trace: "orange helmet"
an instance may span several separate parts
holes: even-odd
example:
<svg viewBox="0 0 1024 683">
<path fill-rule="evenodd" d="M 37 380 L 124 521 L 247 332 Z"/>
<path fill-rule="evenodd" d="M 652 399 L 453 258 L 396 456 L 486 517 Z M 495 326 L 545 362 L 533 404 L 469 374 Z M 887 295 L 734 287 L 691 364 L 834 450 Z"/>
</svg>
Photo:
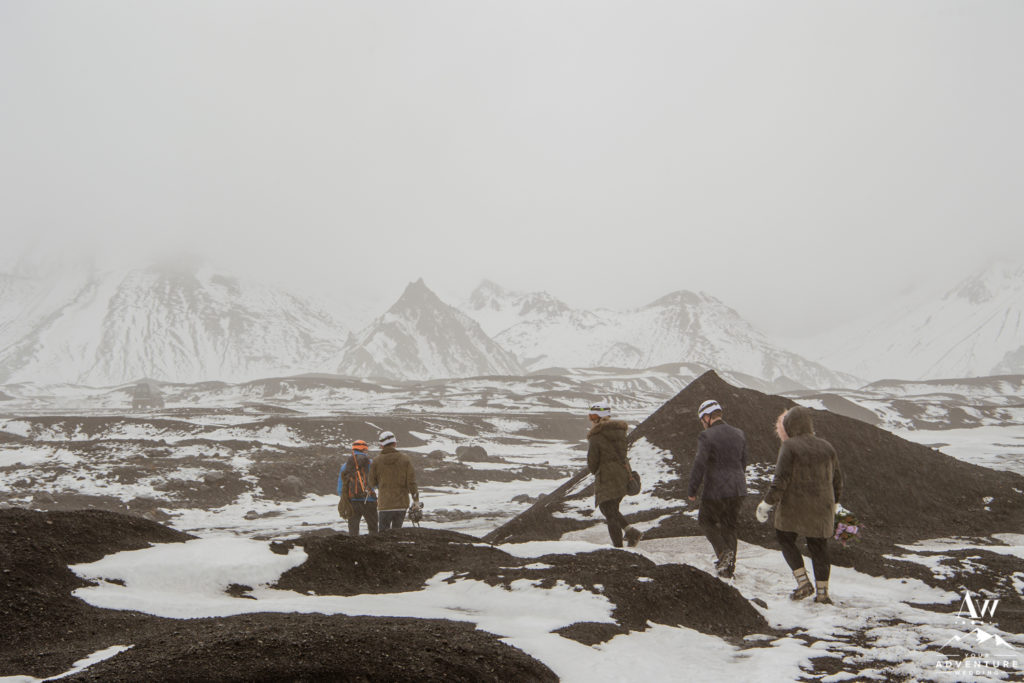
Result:
<svg viewBox="0 0 1024 683">
<path fill-rule="evenodd" d="M 360 451 L 364 452 L 368 450 L 368 447 L 365 441 L 361 440 L 355 440 L 352 445 L 352 449 L 355 451 Z"/>
</svg>

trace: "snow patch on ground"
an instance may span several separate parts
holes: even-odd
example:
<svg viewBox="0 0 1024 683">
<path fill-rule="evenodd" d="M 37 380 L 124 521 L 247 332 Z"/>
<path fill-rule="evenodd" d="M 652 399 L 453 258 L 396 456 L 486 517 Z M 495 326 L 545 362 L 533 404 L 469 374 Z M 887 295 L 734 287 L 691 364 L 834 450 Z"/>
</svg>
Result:
<svg viewBox="0 0 1024 683">
<path fill-rule="evenodd" d="M 13 449 L 6 449 L 0 450 L 0 468 L 12 467 L 18 465 L 27 466 L 43 462 L 53 455 L 53 449 L 43 447 L 31 446 L 24 446 Z"/>
<path fill-rule="evenodd" d="M 268 588 L 284 571 L 305 561 L 304 551 L 295 547 L 285 556 L 273 554 L 266 543 L 244 538 L 220 536 L 110 555 L 94 563 L 74 565 L 75 574 L 100 583 L 75 591 L 75 595 L 98 607 L 136 610 L 171 618 L 222 616 L 252 612 L 290 612 L 449 619 L 474 623 L 546 663 L 565 681 L 657 680 L 669 671 L 687 670 L 690 680 L 792 681 L 802 677 L 811 658 L 837 656 L 848 674 L 866 678 L 900 673 L 914 680 L 958 680 L 939 669 L 941 645 L 964 633 L 954 615 L 925 611 L 910 604 L 949 604 L 961 596 L 928 586 L 918 580 L 873 577 L 842 567 L 833 567 L 832 589 L 835 606 L 788 600 L 793 580 L 780 552 L 741 543 L 734 586 L 747 598 L 760 600 L 767 606 L 758 608 L 773 627 L 793 633 L 784 638 L 756 637 L 749 642 L 763 641 L 762 646 L 741 648 L 691 629 L 652 624 L 644 632 L 630 632 L 590 648 L 551 631 L 579 621 L 610 623 L 612 605 L 604 596 L 577 590 L 561 582 L 549 590 L 530 580 L 517 580 L 507 590 L 444 572 L 429 579 L 422 590 L 397 594 L 347 596 L 312 596 Z M 704 537 L 645 540 L 634 551 L 660 564 L 685 562 L 709 572 L 714 557 Z M 500 549 L 521 558 L 596 551 L 607 547 L 606 530 L 597 527 L 568 534 L 564 540 L 504 545 Z M 253 599 L 232 597 L 225 592 L 230 584 L 251 585 Z M 1002 634 L 1005 641 L 1024 646 L 1024 636 Z M 948 548 L 943 538 L 930 545 Z M 845 680 L 839 673 L 828 680 Z"/>
<path fill-rule="evenodd" d="M 111 658 L 133 647 L 132 645 L 114 645 L 95 652 L 73 663 L 72 668 L 61 674 L 44 679 L 40 679 L 29 676 L 8 676 L 0 677 L 0 683 L 40 683 L 47 681 L 60 680 L 81 672 L 96 664 Z"/>
<path fill-rule="evenodd" d="M 904 429 L 896 429 L 892 432 L 900 437 L 920 444 L 939 448 L 941 452 L 963 461 L 1001 471 L 1010 471 L 1024 475 L 1024 425 L 990 425 L 965 429 L 922 430 Z"/>
</svg>

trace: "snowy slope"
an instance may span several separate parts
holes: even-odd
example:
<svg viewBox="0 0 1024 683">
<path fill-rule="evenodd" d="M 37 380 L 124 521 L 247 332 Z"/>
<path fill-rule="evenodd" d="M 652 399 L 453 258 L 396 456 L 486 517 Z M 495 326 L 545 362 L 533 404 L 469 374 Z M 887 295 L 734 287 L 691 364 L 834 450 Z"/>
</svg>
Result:
<svg viewBox="0 0 1024 683">
<path fill-rule="evenodd" d="M 825 364 L 870 379 L 936 379 L 1024 373 L 1024 265 L 996 263 L 964 280 L 940 296 L 913 294 L 874 317 L 854 323 L 806 344 L 803 348 L 817 350 L 816 359 Z"/>
<path fill-rule="evenodd" d="M 533 292 L 527 293 L 511 292 L 488 280 L 484 280 L 474 289 L 469 298 L 460 308 L 478 322 L 484 331 L 492 337 L 520 322 L 527 320 L 550 320 L 573 312 L 568 305 L 545 292 Z"/>
<path fill-rule="evenodd" d="M 28 278 L 6 273 L 0 273 L 0 348 L 5 347 L 4 340 L 17 338 L 23 333 L 28 317 L 27 313 L 32 310 L 34 301 L 40 294 L 38 283 Z"/>
<path fill-rule="evenodd" d="M 4 304 L 4 324 L 0 331 L 0 378 L 6 382 L 30 381 L 109 385 L 146 377 L 171 381 L 242 380 L 254 377 L 325 369 L 337 361 L 346 331 L 327 314 L 297 296 L 257 283 L 245 282 L 202 268 L 191 266 L 165 266 L 138 270 L 72 273 L 27 284 L 15 283 L 21 296 Z"/>
<path fill-rule="evenodd" d="M 336 372 L 357 377 L 376 377 L 392 379 L 424 379 L 489 375 L 523 375 L 523 369 L 514 356 L 489 337 L 474 320 L 440 300 L 421 279 L 410 284 L 391 308 L 358 334 L 350 338 Z"/>
<path fill-rule="evenodd" d="M 842 375 L 779 347 L 723 303 L 708 294 L 680 291 L 669 294 L 641 308 L 625 311 L 597 310 L 575 310 L 544 293 L 525 294 L 505 291 L 493 283 L 483 282 L 473 293 L 462 309 L 478 320 L 506 348 L 513 352 L 528 369 L 535 370 L 550 367 L 599 367 L 644 368 L 673 363 L 689 363 L 746 374 L 769 381 L 786 378 L 798 384 L 811 387 L 859 385 L 857 378 Z"/>
</svg>

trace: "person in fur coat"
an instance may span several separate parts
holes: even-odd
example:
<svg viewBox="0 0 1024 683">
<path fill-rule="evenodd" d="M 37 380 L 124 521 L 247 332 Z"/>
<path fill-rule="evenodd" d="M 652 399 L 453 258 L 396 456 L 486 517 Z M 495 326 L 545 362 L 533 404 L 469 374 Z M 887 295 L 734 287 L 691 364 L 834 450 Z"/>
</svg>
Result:
<svg viewBox="0 0 1024 683">
<path fill-rule="evenodd" d="M 829 593 L 830 564 L 827 543 L 835 528 L 835 512 L 843 487 L 843 478 L 836 451 L 829 442 L 815 435 L 810 409 L 795 405 L 777 419 L 776 430 L 782 442 L 779 452 L 773 481 L 756 514 L 759 521 L 766 522 L 770 511 L 774 508 L 774 526 L 785 559 L 793 572 L 798 587 L 789 596 L 796 601 L 815 594 L 815 602 L 831 604 Z M 812 586 L 807 576 L 802 555 L 796 545 L 797 536 L 805 537 L 812 564 L 816 586 Z"/>
<path fill-rule="evenodd" d="M 588 415 L 592 425 L 586 437 L 589 443 L 587 459 L 589 471 L 595 475 L 595 503 L 605 517 L 613 547 L 623 547 L 623 535 L 630 547 L 636 546 L 642 538 L 642 532 L 629 524 L 619 510 L 619 505 L 626 494 L 627 484 L 631 474 L 627 453 L 626 440 L 628 425 L 624 421 L 611 420 L 611 408 L 606 402 L 601 401 L 592 405 Z"/>
</svg>

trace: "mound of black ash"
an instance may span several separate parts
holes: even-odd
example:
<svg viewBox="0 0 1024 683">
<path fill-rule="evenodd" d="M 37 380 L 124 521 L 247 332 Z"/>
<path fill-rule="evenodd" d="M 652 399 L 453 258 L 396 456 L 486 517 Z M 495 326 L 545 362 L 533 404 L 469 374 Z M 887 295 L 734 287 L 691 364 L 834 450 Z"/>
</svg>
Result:
<svg viewBox="0 0 1024 683">
<path fill-rule="evenodd" d="M 470 624 L 435 620 L 334 616 L 299 614 L 252 614 L 226 618 L 188 620 L 159 638 L 149 638 L 130 649 L 64 680 L 90 682 L 161 680 L 196 681 L 418 681 L 435 680 L 458 681 L 558 681 L 557 676 L 545 665 Z"/>
<path fill-rule="evenodd" d="M 152 544 L 187 540 L 190 536 L 144 519 L 105 511 L 42 512 L 0 508 L 0 556 L 3 560 L 0 582 L 0 623 L 4 623 L 4 637 L 0 639 L 0 674 L 29 674 L 41 677 L 65 671 L 78 658 L 127 638 L 137 629 L 153 622 L 152 618 L 141 614 L 97 609 L 72 596 L 71 591 L 89 584 L 71 572 L 67 565 L 95 561 L 111 553 L 148 547 Z"/>
<path fill-rule="evenodd" d="M 897 544 L 950 536 L 983 537 L 1002 532 L 1017 533 L 1024 525 L 1024 477 L 962 462 L 930 448 L 907 441 L 865 422 L 825 411 L 814 411 L 815 432 L 832 443 L 837 451 L 846 481 L 841 503 L 854 512 L 865 527 L 862 543 L 835 552 L 837 563 L 853 565 L 875 573 L 883 571 L 883 555 Z M 697 407 L 711 397 L 722 403 L 725 421 L 746 431 L 751 464 L 759 465 L 766 478 L 753 484 L 743 509 L 740 536 L 745 541 L 771 546 L 775 544 L 772 526 L 755 523 L 753 511 L 770 483 L 779 443 L 773 429 L 778 415 L 795 404 L 787 398 L 735 387 L 710 371 L 699 377 L 634 429 L 629 436 L 630 445 L 642 438 L 672 454 L 669 464 L 675 476 L 654 485 L 652 495 L 686 505 L 686 487 L 695 456 L 697 438 L 701 428 L 696 417 Z M 486 537 L 491 543 L 552 538 L 552 530 L 566 526 L 566 520 L 557 516 L 568 500 L 592 497 L 592 487 L 580 487 L 587 474 L 581 472 L 524 512 Z M 649 538 L 701 533 L 694 520 L 680 512 L 645 534 Z"/>
<path fill-rule="evenodd" d="M 570 555 L 557 554 L 523 560 L 480 542 L 476 537 L 441 530 L 406 528 L 383 535 L 351 537 L 341 534 L 314 533 L 275 547 L 285 553 L 291 545 L 301 545 L 309 557 L 303 564 L 284 573 L 275 587 L 306 593 L 341 595 L 414 591 L 423 587 L 428 578 L 447 573 L 449 581 L 469 579 L 508 587 L 514 580 L 527 579 L 549 589 L 561 581 L 577 589 L 604 595 L 615 607 L 611 615 L 616 624 L 574 625 L 561 632 L 568 638 L 584 632 L 580 642 L 600 642 L 619 633 L 645 629 L 647 622 L 686 627 L 737 641 L 746 635 L 771 631 L 762 617 L 738 591 L 702 571 L 683 565 L 658 565 L 637 554 L 611 550 Z"/>
</svg>

